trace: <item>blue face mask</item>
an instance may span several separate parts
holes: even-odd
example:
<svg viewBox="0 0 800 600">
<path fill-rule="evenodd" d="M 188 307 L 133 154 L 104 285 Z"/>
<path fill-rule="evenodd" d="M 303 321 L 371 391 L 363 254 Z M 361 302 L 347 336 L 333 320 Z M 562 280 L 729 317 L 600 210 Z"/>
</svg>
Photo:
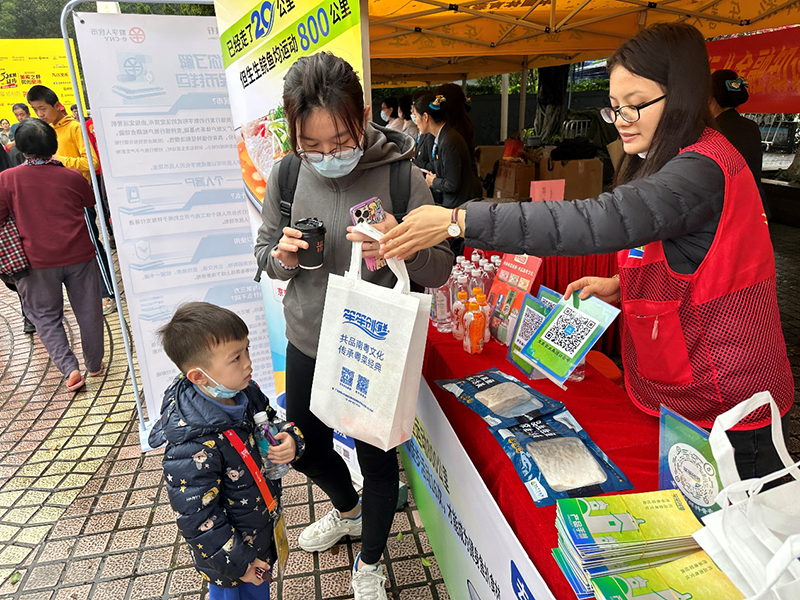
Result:
<svg viewBox="0 0 800 600">
<path fill-rule="evenodd" d="M 199 386 L 210 396 L 217 399 L 230 399 L 236 396 L 240 390 L 233 390 L 218 383 L 206 373 L 202 369 L 198 368 L 198 370 L 202 373 L 211 381 L 215 384 L 215 387 L 203 386 Z"/>
<path fill-rule="evenodd" d="M 348 159 L 337 158 L 326 154 L 322 161 L 310 163 L 317 171 L 322 176 L 333 179 L 339 178 L 349 174 L 356 167 L 364 152 L 360 148 L 353 152 L 353 156 Z"/>
<path fill-rule="evenodd" d="M 411 115 L 411 119 L 414 124 L 418 123 L 417 122 L 417 117 L 415 113 L 412 113 Z"/>
</svg>

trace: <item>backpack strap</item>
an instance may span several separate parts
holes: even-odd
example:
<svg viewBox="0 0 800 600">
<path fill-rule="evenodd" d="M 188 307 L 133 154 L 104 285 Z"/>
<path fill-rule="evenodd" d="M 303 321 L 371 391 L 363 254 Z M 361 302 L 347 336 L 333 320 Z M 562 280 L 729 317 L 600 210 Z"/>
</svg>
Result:
<svg viewBox="0 0 800 600">
<path fill-rule="evenodd" d="M 282 158 L 279 168 L 278 177 L 280 193 L 280 199 L 279 208 L 281 216 L 275 239 L 266 244 L 267 254 L 275 246 L 282 235 L 283 229 L 291 224 L 292 207 L 298 180 L 301 163 L 301 158 L 292 152 Z M 259 261 L 257 272 L 254 279 L 257 283 L 261 281 L 261 274 L 266 265 L 267 255 L 265 253 L 263 263 Z"/>
<path fill-rule="evenodd" d="M 408 205 L 410 197 L 410 192 L 412 169 L 412 162 L 409 160 L 403 160 L 390 163 L 390 196 L 392 204 L 392 214 L 399 223 L 406 215 L 408 211 Z"/>
</svg>

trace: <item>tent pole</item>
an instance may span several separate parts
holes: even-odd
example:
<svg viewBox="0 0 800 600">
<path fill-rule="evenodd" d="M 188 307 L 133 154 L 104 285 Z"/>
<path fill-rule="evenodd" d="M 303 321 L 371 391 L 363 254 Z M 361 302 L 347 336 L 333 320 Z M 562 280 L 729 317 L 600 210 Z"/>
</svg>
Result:
<svg viewBox="0 0 800 600">
<path fill-rule="evenodd" d="M 527 83 L 528 71 L 526 61 L 523 61 L 523 64 L 521 72 L 520 95 L 519 106 L 519 130 L 525 129 L 525 118 L 527 94 Z"/>
<path fill-rule="evenodd" d="M 504 73 L 501 77 L 501 122 L 500 133 L 501 141 L 508 139 L 508 123 L 509 89 L 509 73 Z"/>
</svg>

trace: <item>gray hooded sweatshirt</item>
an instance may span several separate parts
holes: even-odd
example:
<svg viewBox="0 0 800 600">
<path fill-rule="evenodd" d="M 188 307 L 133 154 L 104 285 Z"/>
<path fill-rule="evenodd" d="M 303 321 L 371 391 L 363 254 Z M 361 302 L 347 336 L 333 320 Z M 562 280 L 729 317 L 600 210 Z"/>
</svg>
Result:
<svg viewBox="0 0 800 600">
<path fill-rule="evenodd" d="M 327 230 L 322 267 L 316 270 L 286 269 L 270 254 L 274 244 L 268 247 L 269 240 L 280 238 L 276 234 L 280 223 L 278 174 L 281 163 L 276 163 L 268 180 L 262 218 L 255 247 L 255 256 L 270 278 L 290 281 L 283 300 L 287 340 L 305 355 L 316 358 L 323 309 L 329 273 L 341 275 L 349 268 L 352 245 L 346 238 L 346 228 L 353 224 L 349 212 L 352 207 L 375 196 L 379 197 L 386 214 L 392 213 L 390 186 L 390 163 L 413 158 L 414 140 L 401 132 L 369 124 L 366 130 L 366 151 L 352 173 L 338 179 L 323 178 L 307 161 L 302 160 L 293 204 L 291 224 L 302 218 L 317 217 L 323 221 Z M 447 281 L 453 264 L 453 254 L 443 242 L 432 248 L 420 251 L 414 259 L 406 264 L 411 280 L 424 287 L 439 287 Z M 408 212 L 419 206 L 433 203 L 432 196 L 418 167 L 412 167 Z M 387 266 L 373 273 L 364 267 L 362 271 L 362 279 L 387 287 L 392 287 L 397 280 Z"/>
</svg>

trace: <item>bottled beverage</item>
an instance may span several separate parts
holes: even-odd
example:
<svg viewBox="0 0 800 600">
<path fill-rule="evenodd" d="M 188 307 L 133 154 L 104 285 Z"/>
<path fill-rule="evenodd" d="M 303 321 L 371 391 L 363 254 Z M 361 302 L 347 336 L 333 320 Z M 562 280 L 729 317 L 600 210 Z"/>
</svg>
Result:
<svg viewBox="0 0 800 600">
<path fill-rule="evenodd" d="M 489 261 L 485 266 L 483 271 L 484 275 L 484 283 L 485 281 L 484 289 L 485 293 L 489 293 L 492 287 L 496 274 L 496 269 L 494 265 Z"/>
<path fill-rule="evenodd" d="M 584 380 L 585 376 L 585 357 L 578 362 L 575 368 L 572 372 L 568 377 L 567 381 L 579 382 Z"/>
<path fill-rule="evenodd" d="M 473 269 L 471 272 L 471 276 L 469 282 L 469 290 L 472 291 L 476 288 L 479 288 L 482 293 L 484 290 L 484 282 L 482 272 L 480 269 Z"/>
<path fill-rule="evenodd" d="M 270 422 L 267 412 L 262 411 L 254 414 L 255 430 L 255 436 L 257 444 L 264 466 L 264 475 L 269 479 L 275 480 L 280 479 L 287 474 L 290 469 L 290 464 L 278 464 L 271 461 L 268 457 L 268 453 L 270 446 L 275 446 L 281 444 L 273 436 L 278 432 Z"/>
<path fill-rule="evenodd" d="M 434 310 L 434 324 L 438 331 L 445 333 L 452 331 L 451 314 L 451 290 L 447 282 L 439 288 L 434 290 L 433 300 Z"/>
<path fill-rule="evenodd" d="M 469 283 L 469 279 L 466 274 L 458 276 L 457 285 L 457 292 L 463 292 L 467 293 L 468 298 L 470 290 Z"/>
<path fill-rule="evenodd" d="M 480 308 L 484 315 L 485 322 L 484 329 L 484 337 L 483 339 L 484 343 L 488 343 L 491 336 L 489 326 L 490 320 L 490 316 L 491 308 L 487 301 L 485 294 L 481 293 L 476 295 L 477 302 Z"/>
<path fill-rule="evenodd" d="M 467 291 L 458 291 L 457 299 L 453 306 L 452 311 L 453 324 L 452 329 L 453 336 L 458 340 L 462 340 L 464 337 L 464 318 L 467 308 Z"/>
<path fill-rule="evenodd" d="M 491 261 L 494 265 L 496 270 L 500 270 L 499 269 L 502 263 L 502 259 L 499 255 L 494 255 L 491 257 Z"/>
<path fill-rule="evenodd" d="M 471 256 L 471 260 L 472 264 L 476 267 L 479 267 L 480 260 L 484 257 L 483 252 L 477 249 L 475 249 L 472 254 Z"/>
<path fill-rule="evenodd" d="M 470 354 L 478 354 L 482 352 L 484 343 L 485 318 L 483 312 L 477 302 L 471 302 L 469 306 L 469 310 L 464 317 L 464 326 L 465 330 L 463 340 L 463 346 L 465 351 Z"/>
</svg>

